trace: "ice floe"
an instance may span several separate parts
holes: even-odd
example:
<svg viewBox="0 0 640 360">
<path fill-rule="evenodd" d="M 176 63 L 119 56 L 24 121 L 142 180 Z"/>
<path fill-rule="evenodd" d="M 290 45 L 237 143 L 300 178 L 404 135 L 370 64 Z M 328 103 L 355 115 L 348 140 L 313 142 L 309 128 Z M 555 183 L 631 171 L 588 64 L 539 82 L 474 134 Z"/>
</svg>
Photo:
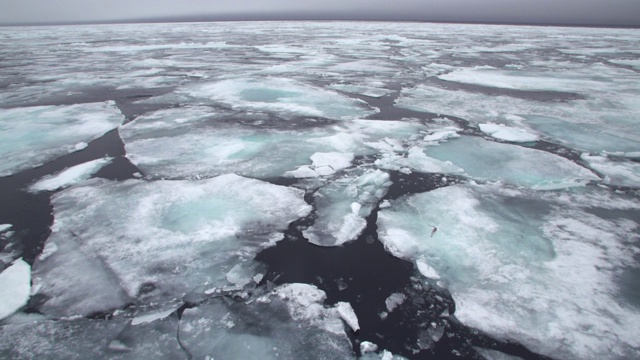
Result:
<svg viewBox="0 0 640 360">
<path fill-rule="evenodd" d="M 56 174 L 42 178 L 30 186 L 29 190 L 34 192 L 45 191 L 53 191 L 73 185 L 87 179 L 113 160 L 113 158 L 107 157 L 108 158 L 97 159 L 71 167 Z"/>
<path fill-rule="evenodd" d="M 580 157 L 586 161 L 591 168 L 597 171 L 605 176 L 604 181 L 607 184 L 632 187 L 640 187 L 640 164 L 632 161 L 620 159 L 611 159 L 607 156 L 590 155 L 585 153 Z"/>
<path fill-rule="evenodd" d="M 311 285 L 294 283 L 280 286 L 242 308 L 219 299 L 214 299 L 208 304 L 185 310 L 180 321 L 179 337 L 187 350 L 196 358 L 258 358 L 263 359 L 294 358 L 344 359 L 353 357 L 351 347 L 337 308 L 323 305 L 326 296 L 324 292 Z"/>
<path fill-rule="evenodd" d="M 153 102 L 174 101 L 179 98 L 183 103 L 200 104 L 222 104 L 233 109 L 270 112 L 276 113 L 279 117 L 288 118 L 295 116 L 301 116 L 320 117 L 341 120 L 362 117 L 375 113 L 375 111 L 362 101 L 354 100 L 335 92 L 308 85 L 286 78 L 278 78 L 267 77 L 263 78 L 243 78 L 222 80 L 217 82 L 187 86 L 176 90 L 174 94 L 165 95 L 149 100 Z"/>
<path fill-rule="evenodd" d="M 5 269 L 0 274 L 0 320 L 7 317 L 26 305 L 29 299 L 31 290 L 31 266 L 21 259 L 17 259 L 12 265 Z"/>
<path fill-rule="evenodd" d="M 355 240 L 359 236 L 366 226 L 366 218 L 386 193 L 388 188 L 391 184 L 388 173 L 378 170 L 366 170 L 360 173 L 356 172 L 344 176 L 318 189 L 314 195 L 314 200 L 317 218 L 312 226 L 303 231 L 303 235 L 312 243 L 321 246 L 337 246 L 351 240 Z"/>
<path fill-rule="evenodd" d="M 630 334 L 637 332 L 640 314 L 635 303 L 620 296 L 626 285 L 619 280 L 620 274 L 633 268 L 638 251 L 638 225 L 632 220 L 634 211 L 621 210 L 630 206 L 636 210 L 640 204 L 634 199 L 616 195 L 606 203 L 614 206 L 620 202 L 619 216 L 604 215 L 609 211 L 597 212 L 598 206 L 593 202 L 594 196 L 602 196 L 604 190 L 593 187 L 567 191 L 568 198 L 544 192 L 518 191 L 492 186 L 455 185 L 393 201 L 391 207 L 381 210 L 378 217 L 379 235 L 389 252 L 403 258 L 426 261 L 438 272 L 456 300 L 456 316 L 465 323 L 502 338 L 518 340 L 538 353 L 569 359 L 592 359 L 637 356 L 638 340 Z M 429 237 L 430 223 L 439 227 L 437 237 Z"/>
<path fill-rule="evenodd" d="M 538 136 L 520 128 L 515 128 L 506 126 L 499 124 L 488 123 L 486 124 L 478 124 L 481 131 L 495 138 L 507 141 L 514 142 L 531 142 L 539 140 Z"/>
<path fill-rule="evenodd" d="M 4 158 L 0 168 L 0 176 L 7 176 L 26 169 L 35 167 L 55 158 L 77 150 L 75 144 L 82 141 L 89 141 L 97 138 L 120 125 L 124 118 L 113 102 L 106 102 L 60 106 L 40 106 L 20 108 L 0 109 L 0 154 Z"/>
<path fill-rule="evenodd" d="M 238 262 L 250 260 L 261 247 L 272 245 L 273 234 L 284 230 L 290 222 L 309 213 L 312 208 L 302 200 L 304 191 L 270 184 L 234 175 L 224 175 L 203 181 L 161 181 L 149 182 L 133 180 L 118 183 L 95 179 L 56 194 L 53 199 L 55 221 L 46 246 L 54 242 L 58 250 L 44 259 L 37 259 L 34 265 L 34 286 L 39 287 L 38 294 L 46 299 L 40 308 L 45 313 L 55 315 L 81 315 L 117 308 L 131 298 L 136 298 L 140 301 L 166 302 L 196 288 L 208 289 L 214 286 L 222 287 L 228 285 L 226 274 Z"/>
<path fill-rule="evenodd" d="M 587 169 L 559 156 L 542 151 L 509 144 L 504 144 L 485 140 L 478 137 L 462 137 L 436 146 L 426 147 L 426 155 L 442 161 L 448 161 L 464 169 L 465 173 L 473 178 L 491 181 L 502 181 L 507 183 L 541 189 L 548 189 L 571 186 L 579 186 L 591 180 L 600 180 L 597 176 Z"/>
</svg>

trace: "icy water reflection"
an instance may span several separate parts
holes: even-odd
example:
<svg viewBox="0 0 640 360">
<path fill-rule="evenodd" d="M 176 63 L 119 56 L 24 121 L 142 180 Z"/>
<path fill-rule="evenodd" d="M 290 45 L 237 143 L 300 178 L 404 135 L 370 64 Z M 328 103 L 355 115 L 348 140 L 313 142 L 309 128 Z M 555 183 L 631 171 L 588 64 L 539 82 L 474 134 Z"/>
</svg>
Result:
<svg viewBox="0 0 640 360">
<path fill-rule="evenodd" d="M 262 23 L 143 24 L 0 29 L 0 176 L 0 358 L 228 359 L 277 358 L 373 359 L 634 359 L 640 357 L 640 309 L 638 279 L 640 248 L 640 159 L 638 30 L 395 23 L 266 22 Z"/>
</svg>

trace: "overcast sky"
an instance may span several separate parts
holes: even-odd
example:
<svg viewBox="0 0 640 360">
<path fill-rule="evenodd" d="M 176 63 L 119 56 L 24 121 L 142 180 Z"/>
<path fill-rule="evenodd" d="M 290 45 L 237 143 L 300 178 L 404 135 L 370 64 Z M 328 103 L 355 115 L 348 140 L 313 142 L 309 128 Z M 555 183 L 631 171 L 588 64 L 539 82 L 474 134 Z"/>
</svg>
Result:
<svg viewBox="0 0 640 360">
<path fill-rule="evenodd" d="M 166 20 L 173 18 L 180 20 L 189 17 L 220 19 L 346 19 L 463 21 L 523 23 L 599 24 L 604 25 L 629 25 L 640 26 L 640 0 L 318 0 L 314 1 L 296 0 L 0 0 L 0 24 L 114 21 L 162 18 Z"/>
</svg>

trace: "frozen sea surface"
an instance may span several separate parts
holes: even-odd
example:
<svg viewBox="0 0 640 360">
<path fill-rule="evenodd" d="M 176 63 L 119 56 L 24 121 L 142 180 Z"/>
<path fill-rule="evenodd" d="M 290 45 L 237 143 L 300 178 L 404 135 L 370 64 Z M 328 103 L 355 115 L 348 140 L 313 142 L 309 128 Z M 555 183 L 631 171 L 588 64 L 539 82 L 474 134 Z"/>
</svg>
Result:
<svg viewBox="0 0 640 360">
<path fill-rule="evenodd" d="M 402 359 L 636 359 L 640 357 L 640 262 L 640 86 L 638 30 L 375 22 L 229 22 L 0 28 L 0 259 L 1 300 L 0 349 L 1 358 L 224 359 L 251 358 Z"/>
</svg>

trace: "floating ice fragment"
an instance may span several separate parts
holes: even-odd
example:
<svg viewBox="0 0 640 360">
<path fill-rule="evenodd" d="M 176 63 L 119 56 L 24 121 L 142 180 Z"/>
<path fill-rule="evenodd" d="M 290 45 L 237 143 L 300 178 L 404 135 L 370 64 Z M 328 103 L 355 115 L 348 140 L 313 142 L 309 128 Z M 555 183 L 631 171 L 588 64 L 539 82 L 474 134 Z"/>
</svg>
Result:
<svg viewBox="0 0 640 360">
<path fill-rule="evenodd" d="M 77 151 L 79 151 L 84 149 L 88 147 L 88 144 L 85 142 L 80 142 L 76 144 L 74 148 Z"/>
<path fill-rule="evenodd" d="M 369 215 L 376 204 L 385 195 L 390 183 L 388 174 L 379 170 L 367 170 L 360 174 L 354 174 L 338 179 L 319 189 L 315 195 L 315 203 L 317 211 L 317 218 L 314 225 L 303 231 L 303 235 L 312 243 L 321 246 L 337 246 L 357 238 L 366 226 L 365 218 Z"/>
<path fill-rule="evenodd" d="M 75 144 L 82 141 L 89 141 L 97 138 L 120 125 L 124 118 L 113 101 L 101 103 L 94 103 L 59 106 L 41 106 L 0 109 L 0 155 L 4 159 L 0 165 L 0 176 L 7 176 L 22 170 L 35 167 L 55 158 L 77 150 Z"/>
<path fill-rule="evenodd" d="M 392 312 L 395 308 L 402 304 L 406 299 L 406 295 L 403 293 L 393 293 L 385 300 L 385 304 L 388 312 Z"/>
<path fill-rule="evenodd" d="M 374 343 L 368 341 L 364 341 L 360 343 L 360 351 L 362 355 L 366 354 L 367 353 L 375 352 L 378 350 L 378 346 Z"/>
<path fill-rule="evenodd" d="M 328 166 L 335 171 L 350 167 L 352 163 L 354 157 L 354 153 L 339 153 L 335 152 L 325 153 L 321 153 L 317 152 L 319 153 L 315 153 L 310 157 L 313 163 L 313 166 L 318 167 Z"/>
<path fill-rule="evenodd" d="M 421 274 L 428 278 L 435 279 L 437 280 L 441 278 L 437 271 L 430 266 L 424 261 L 419 259 L 416 263 L 418 269 Z"/>
<path fill-rule="evenodd" d="M 0 273 L 0 320 L 7 317 L 26 305 L 29 299 L 31 290 L 31 266 L 21 259 L 18 259 L 10 266 Z"/>
<path fill-rule="evenodd" d="M 358 332 L 360 328 L 357 316 L 349 302 L 339 302 L 335 305 L 340 316 L 354 332 Z"/>
<path fill-rule="evenodd" d="M 538 141 L 538 136 L 527 131 L 523 129 L 505 126 L 501 124 L 496 124 L 489 123 L 485 124 L 478 124 L 481 131 L 492 136 L 492 137 L 503 140 L 513 142 L 531 142 Z"/>
<path fill-rule="evenodd" d="M 589 155 L 585 153 L 581 155 L 581 159 L 586 160 L 590 167 L 606 176 L 604 180 L 605 183 L 614 185 L 634 187 L 640 187 L 640 164 L 632 161 L 616 160 L 610 159 L 606 156 Z"/>
<path fill-rule="evenodd" d="M 3 233 L 11 229 L 14 226 L 11 224 L 0 224 L 0 233 Z"/>
<path fill-rule="evenodd" d="M 29 190 L 33 192 L 48 191 L 53 191 L 73 185 L 87 179 L 113 160 L 110 156 L 105 158 L 97 159 L 68 168 L 65 170 L 53 175 L 42 178 L 30 186 Z"/>
<path fill-rule="evenodd" d="M 405 168 L 407 168 L 424 173 L 462 173 L 464 170 L 455 165 L 449 161 L 443 161 L 427 156 L 421 148 L 417 147 L 410 148 L 406 157 L 390 154 L 385 154 L 380 158 L 375 161 L 375 165 L 383 169 L 401 171 Z"/>
</svg>

